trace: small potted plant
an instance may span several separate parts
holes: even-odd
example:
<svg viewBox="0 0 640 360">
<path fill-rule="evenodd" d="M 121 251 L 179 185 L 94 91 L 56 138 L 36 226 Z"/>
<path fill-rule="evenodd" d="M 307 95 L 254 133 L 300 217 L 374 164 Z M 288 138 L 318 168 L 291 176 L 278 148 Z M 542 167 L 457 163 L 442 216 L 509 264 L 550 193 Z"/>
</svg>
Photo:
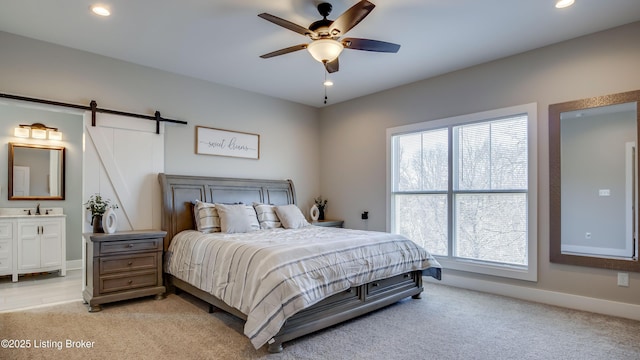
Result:
<svg viewBox="0 0 640 360">
<path fill-rule="evenodd" d="M 91 223 L 93 226 L 93 233 L 103 233 L 104 231 L 102 223 L 102 218 L 106 211 L 110 209 L 117 209 L 118 205 L 114 203 L 111 203 L 111 200 L 103 198 L 100 194 L 95 194 L 90 196 L 89 200 L 85 203 L 86 209 L 90 211 L 92 216 L 91 219 Z"/>
<path fill-rule="evenodd" d="M 327 204 L 327 199 L 323 199 L 321 196 L 314 199 L 315 203 L 315 205 L 317 208 L 319 213 L 318 214 L 318 220 L 325 220 L 325 211 Z"/>
</svg>

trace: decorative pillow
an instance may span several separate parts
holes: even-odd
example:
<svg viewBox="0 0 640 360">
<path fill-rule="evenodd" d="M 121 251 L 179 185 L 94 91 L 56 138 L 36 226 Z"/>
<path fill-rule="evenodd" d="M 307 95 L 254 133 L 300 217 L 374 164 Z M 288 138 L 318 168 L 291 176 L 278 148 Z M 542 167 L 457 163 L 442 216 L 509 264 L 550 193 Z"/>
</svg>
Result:
<svg viewBox="0 0 640 360">
<path fill-rule="evenodd" d="M 253 207 L 248 205 L 240 204 L 235 205 L 215 204 L 217 210 L 220 218 L 221 232 L 228 233 L 241 233 L 255 231 L 260 229 L 260 225 L 257 218 L 256 213 Z"/>
<path fill-rule="evenodd" d="M 283 227 L 275 211 L 275 206 L 266 204 L 257 203 L 253 203 L 253 204 L 261 229 L 267 229 L 278 228 Z"/>
<path fill-rule="evenodd" d="M 196 200 L 194 207 L 194 214 L 196 229 L 201 232 L 206 233 L 221 232 L 221 227 L 218 212 L 214 204 L 202 202 L 203 201 Z"/>
<path fill-rule="evenodd" d="M 293 204 L 289 204 L 291 205 L 275 206 L 275 211 L 284 228 L 291 229 L 295 229 L 311 225 L 307 221 L 299 208 Z"/>
</svg>

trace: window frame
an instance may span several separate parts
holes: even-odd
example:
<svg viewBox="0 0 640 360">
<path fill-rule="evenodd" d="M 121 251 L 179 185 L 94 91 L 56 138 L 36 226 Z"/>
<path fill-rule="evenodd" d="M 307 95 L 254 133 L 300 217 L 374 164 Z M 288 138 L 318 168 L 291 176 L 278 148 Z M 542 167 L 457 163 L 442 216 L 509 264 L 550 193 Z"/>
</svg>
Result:
<svg viewBox="0 0 640 360">
<path fill-rule="evenodd" d="M 387 170 L 386 203 L 386 229 L 389 233 L 395 231 L 394 175 L 397 170 L 394 163 L 394 137 L 400 135 L 470 124 L 525 114 L 527 118 L 527 156 L 528 166 L 527 201 L 527 266 L 520 266 L 454 257 L 452 245 L 453 239 L 449 238 L 449 256 L 434 255 L 444 268 L 495 276 L 537 282 L 538 252 L 538 219 L 537 186 L 538 171 L 537 148 L 537 128 L 538 124 L 537 111 L 537 103 L 526 104 L 423 122 L 389 128 L 386 131 Z M 452 139 L 449 138 L 449 166 L 453 166 Z M 406 191 L 402 194 L 409 194 L 434 193 L 433 191 Z M 453 205 L 450 203 L 448 207 L 449 216 L 452 216 Z M 454 180 L 450 176 L 449 183 Z M 510 192 L 501 190 L 497 192 Z"/>
</svg>

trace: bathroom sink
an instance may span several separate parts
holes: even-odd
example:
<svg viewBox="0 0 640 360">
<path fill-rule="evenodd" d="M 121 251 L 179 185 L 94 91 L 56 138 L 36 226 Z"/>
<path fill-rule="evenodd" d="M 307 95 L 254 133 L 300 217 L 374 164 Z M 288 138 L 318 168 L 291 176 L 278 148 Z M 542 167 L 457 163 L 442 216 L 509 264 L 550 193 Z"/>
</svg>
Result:
<svg viewBox="0 0 640 360">
<path fill-rule="evenodd" d="M 59 207 L 42 207 L 41 205 L 40 209 L 41 215 L 35 215 L 36 211 L 36 207 L 31 207 L 9 208 L 0 208 L 0 217 L 8 217 L 27 216 L 38 217 L 42 216 L 61 215 L 63 214 L 63 208 Z"/>
</svg>

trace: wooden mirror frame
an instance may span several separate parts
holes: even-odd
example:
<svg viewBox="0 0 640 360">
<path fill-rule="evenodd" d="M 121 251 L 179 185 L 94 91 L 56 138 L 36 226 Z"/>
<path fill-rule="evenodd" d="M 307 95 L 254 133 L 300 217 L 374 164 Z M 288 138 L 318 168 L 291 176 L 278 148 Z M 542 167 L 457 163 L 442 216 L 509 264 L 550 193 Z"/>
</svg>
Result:
<svg viewBox="0 0 640 360">
<path fill-rule="evenodd" d="M 636 102 L 636 141 L 640 141 L 640 90 L 633 91 L 561 103 L 549 105 L 549 169 L 550 191 L 550 262 L 555 263 L 629 271 L 640 272 L 640 261 L 629 260 L 565 254 L 561 252 L 561 125 L 561 113 L 579 110 L 632 102 Z M 640 169 L 640 156 L 636 160 Z M 638 216 L 638 210 L 635 215 Z"/>
<path fill-rule="evenodd" d="M 8 144 L 9 149 L 8 154 L 8 188 L 7 192 L 8 196 L 8 200 L 65 200 L 65 147 L 61 146 L 55 146 L 35 144 L 27 144 L 11 143 Z M 15 149 L 16 147 L 49 150 L 56 150 L 61 151 L 61 158 L 62 156 L 60 167 L 61 174 L 60 183 L 60 196 L 46 196 L 42 195 L 28 196 L 13 196 L 13 174 Z"/>
</svg>

